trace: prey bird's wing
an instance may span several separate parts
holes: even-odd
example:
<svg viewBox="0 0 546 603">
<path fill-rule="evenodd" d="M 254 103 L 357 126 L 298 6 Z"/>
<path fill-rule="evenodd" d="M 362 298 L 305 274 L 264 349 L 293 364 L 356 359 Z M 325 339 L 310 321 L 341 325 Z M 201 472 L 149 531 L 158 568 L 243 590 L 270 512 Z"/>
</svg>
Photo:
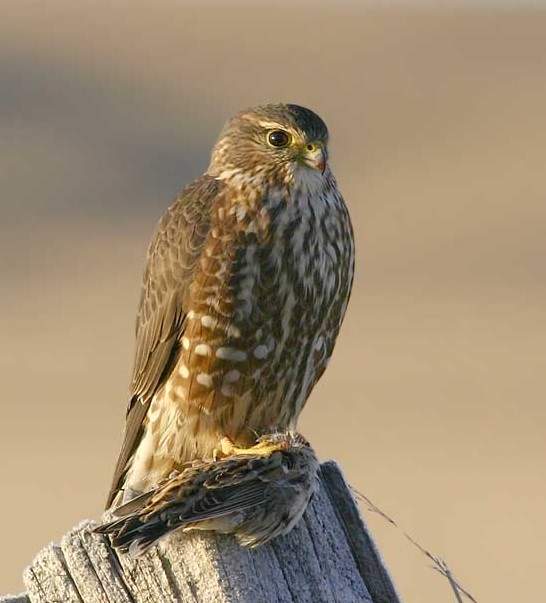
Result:
<svg viewBox="0 0 546 603">
<path fill-rule="evenodd" d="M 143 508 L 142 513 L 148 517 L 158 514 L 166 517 L 171 515 L 178 524 L 183 525 L 211 519 L 261 504 L 266 500 L 268 487 L 271 482 L 287 479 L 288 467 L 283 465 L 289 455 L 277 451 L 268 456 L 254 455 L 235 456 L 206 464 L 196 470 L 180 476 L 179 481 L 183 487 L 177 487 L 177 478 L 172 479 L 172 487 L 167 480 L 163 487 L 158 488 Z M 193 485 L 194 481 L 200 484 L 197 488 Z"/>
<path fill-rule="evenodd" d="M 113 511 L 113 520 L 96 528 L 97 533 L 111 534 L 113 545 L 123 551 L 132 550 L 138 555 L 146 550 L 163 535 L 175 529 L 244 511 L 268 501 L 268 487 L 271 482 L 287 479 L 290 464 L 286 454 L 275 452 L 269 456 L 253 455 L 235 456 L 208 463 L 202 462 L 162 482 L 158 487 L 131 500 Z"/>
<path fill-rule="evenodd" d="M 124 477 L 131 459 L 143 434 L 143 423 L 153 396 L 163 384 L 177 361 L 188 301 L 190 285 L 210 227 L 210 212 L 220 192 L 221 183 L 208 175 L 204 175 L 185 188 L 160 222 L 149 249 L 136 324 L 136 351 L 131 386 L 131 396 L 127 411 L 125 434 L 107 502 L 107 508 L 111 505 L 117 491 L 122 487 Z"/>
</svg>

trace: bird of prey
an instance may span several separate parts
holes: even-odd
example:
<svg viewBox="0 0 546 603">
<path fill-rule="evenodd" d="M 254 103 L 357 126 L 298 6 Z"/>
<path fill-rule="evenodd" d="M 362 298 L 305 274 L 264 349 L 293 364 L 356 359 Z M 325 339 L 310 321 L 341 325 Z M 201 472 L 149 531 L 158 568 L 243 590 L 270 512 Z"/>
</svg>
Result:
<svg viewBox="0 0 546 603">
<path fill-rule="evenodd" d="M 208 530 L 234 535 L 240 544 L 251 547 L 260 546 L 277 536 L 287 533 L 299 520 L 317 486 L 318 461 L 312 449 L 301 435 L 288 432 L 262 436 L 254 447 L 239 450 L 228 442 L 225 457 L 211 461 L 192 461 L 179 473 L 175 472 L 156 488 L 131 500 L 113 511 L 113 519 L 93 530 L 110 536 L 114 547 L 136 558 L 145 552 L 162 537 L 175 531 Z"/>
<path fill-rule="evenodd" d="M 107 505 L 118 504 L 154 487 L 186 461 L 210 458 L 219 441 L 226 436 L 237 446 L 250 447 L 265 432 L 293 430 L 303 406 L 329 361 L 349 300 L 354 270 L 354 238 L 348 211 L 328 163 L 328 129 L 320 117 L 310 110 L 294 104 L 271 104 L 240 111 L 224 126 L 214 147 L 207 172 L 184 189 L 160 221 L 149 249 L 136 324 L 136 350 L 125 434 Z"/>
</svg>

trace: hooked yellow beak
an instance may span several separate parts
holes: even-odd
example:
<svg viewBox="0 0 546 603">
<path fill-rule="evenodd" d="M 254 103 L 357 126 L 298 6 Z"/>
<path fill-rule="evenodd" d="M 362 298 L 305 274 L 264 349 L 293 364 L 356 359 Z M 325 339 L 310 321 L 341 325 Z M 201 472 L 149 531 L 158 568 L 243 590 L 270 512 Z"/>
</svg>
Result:
<svg viewBox="0 0 546 603">
<path fill-rule="evenodd" d="M 326 152 L 323 146 L 317 142 L 313 142 L 311 143 L 307 143 L 304 147 L 301 154 L 301 159 L 307 166 L 320 171 L 322 174 L 325 171 L 327 159 Z"/>
</svg>

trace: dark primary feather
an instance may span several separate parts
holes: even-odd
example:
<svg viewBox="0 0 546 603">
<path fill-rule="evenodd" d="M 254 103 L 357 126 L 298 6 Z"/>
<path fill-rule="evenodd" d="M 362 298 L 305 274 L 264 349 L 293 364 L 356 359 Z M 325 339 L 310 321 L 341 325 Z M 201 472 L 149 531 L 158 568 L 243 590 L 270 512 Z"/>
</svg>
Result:
<svg viewBox="0 0 546 603">
<path fill-rule="evenodd" d="M 179 342 L 182 334 L 188 291 L 196 264 L 209 229 L 210 221 L 210 209 L 217 197 L 222 184 L 210 176 L 204 175 L 184 189 L 159 224 L 150 246 L 136 323 L 136 350 L 125 434 L 107 501 L 108 509 L 122 484 L 129 460 L 134 453 L 143 434 L 143 423 L 153 396 L 163 384 L 177 359 Z"/>
</svg>

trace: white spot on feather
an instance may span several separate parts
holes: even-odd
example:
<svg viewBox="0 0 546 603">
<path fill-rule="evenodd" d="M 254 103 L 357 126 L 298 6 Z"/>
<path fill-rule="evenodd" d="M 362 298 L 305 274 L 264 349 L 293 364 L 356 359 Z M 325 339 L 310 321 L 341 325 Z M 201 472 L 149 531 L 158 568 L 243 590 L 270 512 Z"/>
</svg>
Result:
<svg viewBox="0 0 546 603">
<path fill-rule="evenodd" d="M 225 396 L 226 397 L 232 397 L 236 394 L 235 393 L 233 389 L 230 385 L 223 385 L 221 389 L 221 394 Z"/>
<path fill-rule="evenodd" d="M 188 392 L 187 388 L 184 386 L 179 386 L 175 387 L 174 392 L 177 398 L 183 398 L 181 399 L 187 398 Z"/>
<path fill-rule="evenodd" d="M 195 354 L 201 356 L 207 356 L 211 354 L 211 348 L 208 344 L 204 344 L 202 343 L 195 346 Z"/>
<path fill-rule="evenodd" d="M 216 326 L 217 320 L 211 316 L 207 315 L 203 315 L 201 318 L 201 324 L 206 328 L 213 328 Z"/>
<path fill-rule="evenodd" d="M 241 222 L 245 217 L 247 212 L 247 211 L 244 205 L 237 205 L 235 208 L 235 213 L 237 221 Z"/>
<path fill-rule="evenodd" d="M 213 379 L 211 375 L 207 373 L 199 373 L 196 378 L 197 383 L 201 384 L 205 387 L 210 388 L 213 386 Z"/>
<path fill-rule="evenodd" d="M 232 383 L 237 381 L 240 377 L 240 373 L 238 370 L 234 369 L 226 373 L 223 378 L 223 383 Z"/>
<path fill-rule="evenodd" d="M 253 354 L 257 359 L 262 359 L 266 358 L 269 353 L 269 351 L 266 345 L 259 345 L 254 349 Z"/>
<path fill-rule="evenodd" d="M 246 360 L 247 356 L 246 352 L 230 347 L 219 347 L 216 352 L 216 356 L 219 358 L 236 362 L 242 362 Z"/>
</svg>

